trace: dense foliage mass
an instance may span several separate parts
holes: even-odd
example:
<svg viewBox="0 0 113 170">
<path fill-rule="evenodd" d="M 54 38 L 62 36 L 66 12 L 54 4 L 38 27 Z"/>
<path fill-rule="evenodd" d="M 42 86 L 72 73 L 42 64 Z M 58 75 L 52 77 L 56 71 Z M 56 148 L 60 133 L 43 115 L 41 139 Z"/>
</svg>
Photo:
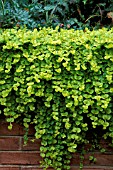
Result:
<svg viewBox="0 0 113 170">
<path fill-rule="evenodd" d="M 76 152 L 78 145 L 87 142 L 86 134 L 91 129 L 93 134 L 95 128 L 102 128 L 104 138 L 110 137 L 113 140 L 113 27 L 109 32 L 106 28 L 90 32 L 87 28 L 85 31 L 63 30 L 58 28 L 54 30 L 49 28 L 44 28 L 38 31 L 35 28 L 33 32 L 25 29 L 11 29 L 0 31 L 0 105 L 1 113 L 6 116 L 6 120 L 10 123 L 9 129 L 13 128 L 11 123 L 17 120 L 23 123 L 26 129 L 29 129 L 30 123 L 34 124 L 36 132 L 35 134 L 35 138 L 41 138 L 41 148 L 40 146 L 41 155 L 45 160 L 41 163 L 46 167 L 50 166 L 58 170 L 69 169 L 70 160 L 73 152 Z"/>
<path fill-rule="evenodd" d="M 46 26 L 46 27 L 50 26 L 55 27 L 59 25 L 64 28 L 71 29 L 69 28 L 79 29 L 83 29 L 87 26 L 89 29 L 96 28 L 94 29 L 100 28 L 104 26 L 109 27 L 113 24 L 113 0 L 99 0 L 101 1 L 95 0 L 0 0 L 0 27 L 5 28 L 11 28 L 15 26 L 19 27 L 25 25 L 29 28 L 32 29 L 37 28 L 41 26 Z"/>
</svg>

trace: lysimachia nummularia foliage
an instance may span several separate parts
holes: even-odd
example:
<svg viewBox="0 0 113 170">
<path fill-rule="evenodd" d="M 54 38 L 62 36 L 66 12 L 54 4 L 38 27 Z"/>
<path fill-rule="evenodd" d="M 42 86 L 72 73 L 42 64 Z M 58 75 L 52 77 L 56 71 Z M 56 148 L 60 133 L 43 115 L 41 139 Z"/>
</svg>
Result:
<svg viewBox="0 0 113 170">
<path fill-rule="evenodd" d="M 0 31 L 0 105 L 1 111 L 6 117 L 7 122 L 9 122 L 9 129 L 13 128 L 11 124 L 17 120 L 23 122 L 24 128 L 29 129 L 30 123 L 34 124 L 35 130 L 35 139 L 41 139 L 41 144 L 40 151 L 43 158 L 42 165 L 46 168 L 50 166 L 57 170 L 70 169 L 70 160 L 72 156 L 72 153 L 76 152 L 78 145 L 87 142 L 86 135 L 90 129 L 94 129 L 98 127 L 102 127 L 104 132 L 104 138 L 111 137 L 113 140 L 113 28 L 109 31 L 105 28 L 95 31 L 89 31 L 88 29 L 75 31 L 71 29 L 71 30 L 44 28 L 39 31 L 35 29 L 32 31 L 25 29 L 8 29 Z"/>
</svg>

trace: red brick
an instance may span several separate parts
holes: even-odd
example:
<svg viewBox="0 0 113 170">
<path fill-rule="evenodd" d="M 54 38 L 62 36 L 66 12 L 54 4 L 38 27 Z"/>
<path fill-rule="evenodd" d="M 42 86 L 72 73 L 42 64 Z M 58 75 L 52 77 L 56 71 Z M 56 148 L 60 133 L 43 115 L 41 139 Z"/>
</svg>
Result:
<svg viewBox="0 0 113 170">
<path fill-rule="evenodd" d="M 12 166 L 8 167 L 4 167 L 2 166 L 1 165 L 0 170 L 20 170 L 20 167 L 10 167 Z"/>
<path fill-rule="evenodd" d="M 102 140 L 101 139 L 100 144 L 101 147 L 106 149 L 106 151 L 108 151 L 113 152 L 113 146 L 112 148 L 109 144 L 112 142 L 108 141 Z"/>
<path fill-rule="evenodd" d="M 80 154 L 76 153 L 77 154 L 73 154 L 73 156 L 71 160 L 71 165 L 76 165 L 76 166 L 80 164 Z"/>
<path fill-rule="evenodd" d="M 107 166 L 85 166 L 84 165 L 83 170 L 113 170 L 113 167 Z M 73 170 L 74 170 L 74 169 L 73 168 Z"/>
<path fill-rule="evenodd" d="M 27 145 L 24 145 L 24 139 L 22 139 L 22 143 L 21 147 L 22 145 L 22 150 L 33 151 L 39 151 L 40 150 L 41 140 L 37 140 L 35 139 L 33 143 L 32 139 L 33 141 L 33 138 L 29 138 L 28 141 Z"/>
<path fill-rule="evenodd" d="M 0 165 L 39 165 L 39 162 L 42 160 L 40 156 L 39 152 L 34 152 L 28 151 L 30 152 L 26 151 L 28 152 L 23 151 L 25 152 L 22 152 L 18 151 L 20 152 L 12 151 L 13 152 L 9 151 L 9 152 L 7 151 L 5 152 L 0 152 Z"/>
<path fill-rule="evenodd" d="M 113 167 L 107 166 L 84 166 L 82 170 L 113 170 Z M 28 166 L 23 166 L 22 165 L 21 170 L 42 170 L 44 169 L 37 166 L 33 167 L 35 166 L 26 167 Z M 72 169 L 70 170 L 80 170 L 79 166 L 74 166 L 70 168 Z M 46 170 L 53 170 L 55 169 L 49 168 Z"/>
<path fill-rule="evenodd" d="M 109 144 L 112 142 L 108 140 L 107 141 L 103 139 L 102 140 L 101 138 L 100 143 L 98 143 L 101 148 L 104 148 L 108 153 L 108 151 L 113 152 L 113 146 L 112 148 Z M 92 146 L 90 142 L 89 144 L 86 144 L 85 147 L 86 150 L 91 149 Z M 98 151 L 98 148 L 96 148 L 95 147 L 94 152 Z M 79 148 L 79 151 L 81 151 L 81 145 Z"/>
<path fill-rule="evenodd" d="M 21 170 L 43 170 L 43 168 L 39 167 L 35 167 L 31 166 L 33 167 L 29 166 L 31 167 L 23 166 L 25 167 L 21 167 Z M 49 168 L 46 170 L 53 170 L 55 169 Z"/>
<path fill-rule="evenodd" d="M 6 135 L 7 136 L 11 136 L 9 135 L 13 136 L 12 135 L 16 136 L 14 135 L 18 136 L 19 135 L 20 136 L 21 134 L 21 136 L 25 134 L 24 127 L 23 126 L 16 123 L 13 123 L 13 127 L 11 131 L 10 129 L 9 131 L 8 126 L 10 124 L 4 121 L 1 121 L 0 126 L 0 136 Z M 29 135 L 33 136 L 35 132 L 35 130 L 33 126 L 34 125 L 31 125 L 29 131 Z"/>
<path fill-rule="evenodd" d="M 8 126 L 9 124 L 4 121 L 3 120 L 0 124 L 0 135 L 4 136 L 3 135 L 9 136 L 10 135 L 14 135 L 18 136 L 19 135 L 23 135 L 24 133 L 23 134 L 23 130 L 22 126 L 19 125 L 15 123 L 13 123 L 13 127 L 12 130 L 8 130 Z"/>
<path fill-rule="evenodd" d="M 78 166 L 75 166 L 71 167 L 71 170 L 80 170 L 80 167 Z"/>
<path fill-rule="evenodd" d="M 35 131 L 33 126 L 30 127 L 29 133 L 29 137 L 30 137 L 27 145 L 25 146 L 23 146 L 23 140 L 24 130 L 23 126 L 20 125 L 15 123 L 13 124 L 13 128 L 11 131 L 7 129 L 8 125 L 9 124 L 3 121 L 0 124 L 0 170 L 43 170 L 39 167 L 39 163 L 41 159 L 39 151 L 40 145 L 41 140 L 36 140 L 33 142 L 31 142 L 31 139 L 33 139 L 33 134 L 34 136 Z M 113 170 L 113 148 L 109 147 L 108 144 L 108 143 L 110 143 L 103 140 L 100 143 L 103 147 L 107 149 L 108 151 L 104 153 L 101 153 L 96 150 L 95 149 L 94 157 L 98 159 L 97 160 L 95 163 L 91 163 L 89 160 L 89 156 L 93 154 L 92 153 L 88 153 L 84 156 L 84 160 L 83 162 L 84 166 L 83 170 Z M 79 170 L 80 159 L 80 155 L 78 152 L 77 154 L 73 154 L 73 157 L 71 161 L 71 170 Z M 54 169 L 48 168 L 48 170 L 52 170 Z M 90 146 L 86 146 L 86 148 L 91 146 L 89 145 Z"/>
<path fill-rule="evenodd" d="M 0 137 L 0 149 L 1 151 L 6 150 L 13 150 L 11 151 L 15 150 L 19 150 L 20 148 L 20 138 L 18 137 Z"/>
<path fill-rule="evenodd" d="M 86 165 L 91 165 L 106 166 L 113 166 L 113 153 L 105 153 L 95 152 L 94 155 L 95 158 L 97 159 L 95 163 L 94 163 L 90 161 L 89 160 L 89 156 L 93 155 L 91 153 L 87 153 L 84 157 L 84 158 L 83 164 Z M 78 154 L 73 154 L 73 157 L 71 161 L 71 165 L 79 165 L 80 161 L 79 154 L 77 153 Z"/>
<path fill-rule="evenodd" d="M 23 170 L 44 170 L 40 168 L 36 168 L 32 167 L 30 168 L 24 167 L 20 169 Z"/>
</svg>

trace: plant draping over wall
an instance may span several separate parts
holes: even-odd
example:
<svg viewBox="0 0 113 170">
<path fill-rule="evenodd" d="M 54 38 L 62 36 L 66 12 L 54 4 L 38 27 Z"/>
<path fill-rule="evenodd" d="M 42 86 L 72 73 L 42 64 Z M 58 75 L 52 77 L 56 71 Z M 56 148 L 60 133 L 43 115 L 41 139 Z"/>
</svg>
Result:
<svg viewBox="0 0 113 170">
<path fill-rule="evenodd" d="M 103 132 L 103 137 L 105 138 L 109 137 L 113 140 L 113 28 L 109 31 L 104 28 L 97 31 L 90 31 L 86 29 L 83 31 L 65 30 L 57 28 L 55 30 L 48 28 L 44 28 L 39 31 L 35 29 L 32 31 L 26 29 L 14 29 L 0 30 L 0 104 L 1 114 L 4 114 L 9 125 L 8 129 L 12 129 L 12 123 L 17 120 L 23 123 L 24 127 L 29 130 L 29 124 L 34 124 L 36 132 L 35 134 L 35 138 L 41 138 L 41 148 L 40 146 L 41 155 L 44 159 L 42 163 L 45 167 L 50 166 L 57 170 L 70 169 L 70 160 L 72 156 L 72 153 L 76 152 L 79 144 L 88 142 L 86 136 L 88 131 L 102 126 Z"/>
</svg>

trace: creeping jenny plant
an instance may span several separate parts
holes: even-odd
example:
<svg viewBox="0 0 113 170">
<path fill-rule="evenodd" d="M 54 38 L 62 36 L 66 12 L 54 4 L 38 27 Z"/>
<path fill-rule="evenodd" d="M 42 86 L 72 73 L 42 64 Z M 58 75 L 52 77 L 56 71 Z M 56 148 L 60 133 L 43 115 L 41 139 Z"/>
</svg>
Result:
<svg viewBox="0 0 113 170">
<path fill-rule="evenodd" d="M 91 128 L 94 129 L 98 127 L 102 127 L 104 133 L 103 138 L 111 137 L 113 142 L 113 28 L 109 31 L 104 28 L 97 31 L 89 31 L 87 28 L 85 31 L 79 30 L 80 31 L 57 29 L 44 28 L 38 32 L 35 28 L 34 31 L 24 29 L 9 29 L 0 31 L 0 99 L 1 111 L 6 117 L 7 122 L 9 122 L 9 129 L 13 128 L 11 124 L 17 120 L 23 122 L 24 128 L 29 129 L 30 123 L 34 124 L 35 130 L 35 139 L 41 139 L 41 144 L 40 151 L 43 158 L 42 165 L 46 167 L 52 167 L 57 170 L 70 169 L 70 160 L 72 156 L 72 153 L 76 152 L 79 144 L 82 144 L 87 142 L 86 134 Z"/>
</svg>

